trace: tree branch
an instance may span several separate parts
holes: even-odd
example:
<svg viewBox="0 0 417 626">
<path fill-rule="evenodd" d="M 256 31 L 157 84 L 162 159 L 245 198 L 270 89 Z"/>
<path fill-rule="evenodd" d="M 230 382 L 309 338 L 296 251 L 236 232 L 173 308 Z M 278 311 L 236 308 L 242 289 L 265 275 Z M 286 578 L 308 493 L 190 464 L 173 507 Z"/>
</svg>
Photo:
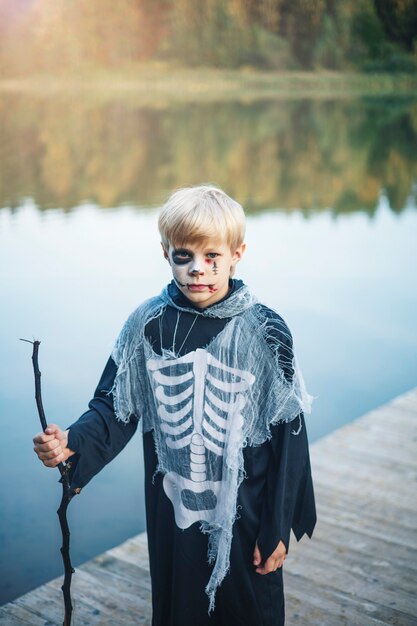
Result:
<svg viewBox="0 0 417 626">
<path fill-rule="evenodd" d="M 60 481 L 62 485 L 62 496 L 60 505 L 57 511 L 62 534 L 62 545 L 60 549 L 64 566 L 64 582 L 61 588 L 63 593 L 65 612 L 63 626 L 70 626 L 73 608 L 70 591 L 72 576 L 75 570 L 72 566 L 70 556 L 70 533 L 66 514 L 68 505 L 74 495 L 78 494 L 82 490 L 78 488 L 71 489 L 69 476 L 69 472 L 71 467 L 71 462 L 61 463 L 57 466 L 61 475 Z M 36 340 L 32 341 L 25 339 L 20 340 L 33 344 L 33 349 L 32 358 L 35 381 L 35 399 L 42 428 L 45 433 L 47 426 L 47 422 L 43 406 L 41 388 L 41 374 L 38 363 L 38 356 L 40 341 Z"/>
</svg>

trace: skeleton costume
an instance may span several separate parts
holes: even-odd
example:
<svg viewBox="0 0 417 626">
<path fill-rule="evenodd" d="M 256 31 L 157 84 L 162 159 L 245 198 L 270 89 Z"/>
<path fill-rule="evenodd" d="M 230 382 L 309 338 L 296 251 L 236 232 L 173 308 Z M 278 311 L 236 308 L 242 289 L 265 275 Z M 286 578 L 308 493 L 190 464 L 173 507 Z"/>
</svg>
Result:
<svg viewBox="0 0 417 626">
<path fill-rule="evenodd" d="M 251 560 L 256 541 L 265 560 L 282 540 L 288 549 L 290 529 L 299 540 L 304 533 L 312 534 L 316 519 L 307 440 L 303 414 L 310 411 L 310 398 L 306 392 L 293 354 L 291 333 L 280 316 L 257 301 L 241 281 L 232 280 L 228 296 L 203 310 L 193 306 L 172 282 L 160 295 L 145 302 L 129 317 L 120 334 L 88 410 L 69 430 L 69 448 L 78 451 L 73 464 L 72 485 L 82 487 L 125 446 L 141 422 L 144 446 L 146 507 L 153 603 L 153 626 L 278 626 L 284 623 L 282 569 L 264 576 L 256 573 Z"/>
</svg>

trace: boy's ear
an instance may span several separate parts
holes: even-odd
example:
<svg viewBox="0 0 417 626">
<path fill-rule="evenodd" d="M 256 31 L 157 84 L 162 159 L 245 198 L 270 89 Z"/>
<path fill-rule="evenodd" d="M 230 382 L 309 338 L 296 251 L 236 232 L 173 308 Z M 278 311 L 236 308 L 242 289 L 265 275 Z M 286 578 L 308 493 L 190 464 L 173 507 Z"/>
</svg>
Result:
<svg viewBox="0 0 417 626">
<path fill-rule="evenodd" d="M 233 255 L 232 260 L 232 265 L 236 265 L 241 259 L 246 249 L 246 244 L 242 243 L 236 250 Z"/>
<path fill-rule="evenodd" d="M 165 247 L 163 243 L 164 242 L 161 242 L 161 246 L 163 251 L 163 255 L 166 260 L 170 263 L 170 260 L 168 252 Z"/>
</svg>

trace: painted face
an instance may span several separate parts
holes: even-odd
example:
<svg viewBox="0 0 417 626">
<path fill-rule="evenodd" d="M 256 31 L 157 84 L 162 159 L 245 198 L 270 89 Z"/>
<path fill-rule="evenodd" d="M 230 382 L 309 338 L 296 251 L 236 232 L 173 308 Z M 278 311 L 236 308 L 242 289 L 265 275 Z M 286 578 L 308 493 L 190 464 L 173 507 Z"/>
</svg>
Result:
<svg viewBox="0 0 417 626">
<path fill-rule="evenodd" d="M 208 240 L 200 244 L 186 244 L 179 247 L 170 245 L 168 250 L 164 249 L 164 255 L 171 267 L 174 280 L 181 292 L 197 307 L 204 308 L 220 300 L 228 294 L 230 270 L 240 260 L 246 245 L 242 244 L 233 254 L 227 244 Z"/>
</svg>

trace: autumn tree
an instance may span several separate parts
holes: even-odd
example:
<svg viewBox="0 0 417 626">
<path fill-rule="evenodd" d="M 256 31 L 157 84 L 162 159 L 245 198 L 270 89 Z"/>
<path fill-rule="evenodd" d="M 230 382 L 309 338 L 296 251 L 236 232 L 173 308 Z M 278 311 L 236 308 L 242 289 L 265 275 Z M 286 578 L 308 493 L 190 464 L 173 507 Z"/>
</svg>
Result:
<svg viewBox="0 0 417 626">
<path fill-rule="evenodd" d="M 416 0 L 374 0 L 377 13 L 389 38 L 403 45 L 407 50 L 412 51 L 414 43 L 417 43 L 417 4 Z"/>
<path fill-rule="evenodd" d="M 280 32 L 289 42 L 294 55 L 302 66 L 307 68 L 312 67 L 313 61 L 313 48 L 319 33 L 326 6 L 325 0 L 283 0 L 282 8 Z"/>
</svg>

